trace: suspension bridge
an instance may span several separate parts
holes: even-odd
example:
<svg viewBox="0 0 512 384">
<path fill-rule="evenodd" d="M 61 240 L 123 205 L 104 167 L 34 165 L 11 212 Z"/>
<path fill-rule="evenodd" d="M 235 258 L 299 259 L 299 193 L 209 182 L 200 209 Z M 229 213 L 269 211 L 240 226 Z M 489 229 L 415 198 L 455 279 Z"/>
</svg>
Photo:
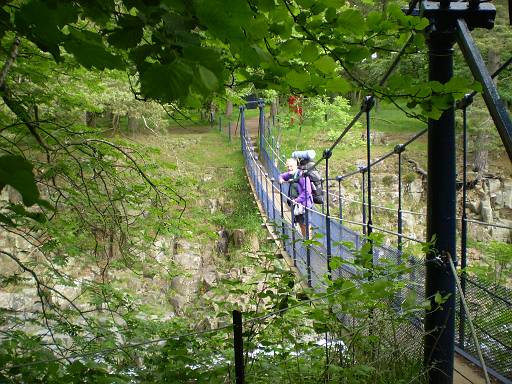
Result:
<svg viewBox="0 0 512 384">
<path fill-rule="evenodd" d="M 493 285 L 466 274 L 468 223 L 490 226 L 494 225 L 469 219 L 466 210 L 468 180 L 467 175 L 467 112 L 475 95 L 475 91 L 444 111 L 439 120 L 428 119 L 428 127 L 402 143 L 397 143 L 392 151 L 377 159 L 372 159 L 371 131 L 371 113 L 377 96 L 372 95 L 365 97 L 360 110 L 316 163 L 324 168 L 323 186 L 325 201 L 321 207 L 305 209 L 306 228 L 313 227 L 314 241 L 306 241 L 295 227 L 293 212 L 288 209 L 286 192 L 278 181 L 284 162 L 265 122 L 264 103 L 259 100 L 258 138 L 251 137 L 246 126 L 245 107 L 240 107 L 240 138 L 248 175 L 258 201 L 272 227 L 271 231 L 278 238 L 293 264 L 308 286 L 320 291 L 325 289 L 325 279 L 349 278 L 358 272 L 347 264 L 332 270 L 330 260 L 336 256 L 350 262 L 363 246 L 369 245 L 373 265 L 390 262 L 407 265 L 409 286 L 405 290 L 415 290 L 418 297 L 430 301 L 433 309 L 439 307 L 434 298 L 439 291 L 446 298 L 441 310 L 427 311 L 423 318 L 412 318 L 408 338 L 412 340 L 419 335 L 423 336 L 424 366 L 436 368 L 428 372 L 429 383 L 453 383 L 455 353 L 482 368 L 487 382 L 490 376 L 498 382 L 512 383 L 512 344 L 510 335 L 512 320 L 512 291 L 504 286 Z M 432 22 L 427 35 L 429 51 L 429 79 L 445 83 L 453 76 L 453 45 L 457 42 L 473 75 L 482 85 L 482 95 L 510 159 L 512 154 L 512 123 L 492 79 L 512 63 L 512 57 L 493 74 L 489 74 L 469 31 L 476 28 L 492 28 L 496 9 L 490 4 L 475 2 L 462 3 L 442 2 L 412 3 L 407 13 L 426 16 Z M 425 240 L 435 239 L 434 247 L 425 255 L 403 256 L 403 245 L 405 241 L 421 242 L 403 232 L 403 154 L 409 145 L 426 134 L 428 141 L 427 236 Z M 338 144 L 363 116 L 366 123 L 366 165 L 346 174 L 333 176 L 328 163 Z M 372 170 L 381 163 L 393 160 L 397 163 L 398 193 L 396 209 L 374 205 Z M 357 175 L 362 175 L 361 221 L 344 217 L 343 206 L 346 196 L 341 194 L 341 183 Z M 455 112 L 461 110 L 463 131 L 462 182 L 461 217 L 457 217 L 456 174 Z M 374 225 L 374 217 L 380 209 L 395 211 L 397 224 L 394 230 Z M 373 243 L 372 234 L 377 231 L 395 239 L 396 247 Z M 407 42 L 378 84 L 383 85 L 397 66 L 407 46 Z M 460 258 L 461 275 L 454 270 Z M 461 232 L 457 235 L 456 222 L 460 220 Z M 460 237 L 460 251 L 455 243 Z"/>
</svg>

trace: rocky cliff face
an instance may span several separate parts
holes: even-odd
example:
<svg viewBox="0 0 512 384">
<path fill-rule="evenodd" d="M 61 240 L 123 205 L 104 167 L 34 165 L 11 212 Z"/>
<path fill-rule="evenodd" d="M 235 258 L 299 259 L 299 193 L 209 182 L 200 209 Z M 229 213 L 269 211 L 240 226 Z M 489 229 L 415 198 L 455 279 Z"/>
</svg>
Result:
<svg viewBox="0 0 512 384">
<path fill-rule="evenodd" d="M 0 248 L 33 267 L 35 272 L 41 276 L 48 275 L 41 282 L 50 287 L 37 290 L 35 278 L 20 266 L 13 258 L 0 254 L 0 279 L 19 279 L 13 284 L 6 284 L 0 287 L 0 310 L 19 318 L 30 318 L 42 312 L 42 303 L 58 310 L 75 309 L 87 312 L 88 316 L 95 316 L 107 308 L 107 303 L 94 303 L 89 294 L 94 283 L 99 287 L 106 281 L 115 290 L 114 295 L 122 293 L 118 300 L 132 302 L 137 307 L 144 306 L 150 310 L 139 315 L 151 319 L 156 315 L 159 321 L 185 314 L 204 297 L 210 295 L 213 287 L 223 278 L 244 280 L 251 273 L 246 267 L 238 266 L 242 251 L 258 250 L 260 245 L 254 230 L 234 227 L 232 217 L 250 215 L 253 208 L 248 202 L 241 213 L 238 207 L 243 199 L 247 200 L 251 190 L 245 184 L 242 161 L 238 146 L 226 144 L 226 139 L 206 128 L 194 127 L 189 130 L 182 130 L 158 137 L 143 137 L 144 144 L 160 149 L 154 156 L 160 156 L 155 162 L 162 165 L 160 172 L 173 181 L 177 190 L 187 198 L 187 210 L 180 223 L 171 224 L 175 231 L 171 234 L 160 235 L 152 242 L 152 229 L 148 227 L 147 244 L 139 244 L 132 261 L 135 265 L 132 271 L 129 261 L 125 269 L 120 261 L 123 257 L 118 246 L 111 247 L 111 256 L 106 263 L 96 263 L 91 255 L 72 255 L 81 262 L 67 261 L 53 267 L 37 247 L 37 239 L 31 244 L 15 233 L 0 232 Z M 15 201 L 18 197 L 16 193 L 4 187 L 1 199 Z M 64 281 L 59 281 L 59 274 L 65 275 Z M 39 333 L 43 329 L 31 330 Z M 109 265 L 116 265 L 110 270 Z"/>
<path fill-rule="evenodd" d="M 508 243 L 512 242 L 512 180 L 504 177 L 498 178 L 485 178 L 472 185 L 468 190 L 466 206 L 469 220 L 478 221 L 468 223 L 468 232 L 471 239 L 478 241 L 487 241 L 491 240 Z M 420 177 L 408 182 L 403 182 L 403 231 L 407 236 L 418 239 L 425 239 L 426 233 L 426 184 Z M 375 225 L 393 231 L 397 230 L 397 217 L 398 182 L 396 174 L 382 174 L 374 175 L 372 199 L 374 214 L 373 219 Z M 358 177 L 340 187 L 343 198 L 344 217 L 357 221 L 362 221 L 361 204 L 362 199 L 361 194 L 362 186 Z M 460 230 L 462 211 L 460 201 L 463 192 L 459 191 L 457 195 L 458 202 L 458 219 L 457 224 Z M 332 193 L 337 194 L 338 190 L 338 185 L 331 185 Z M 337 208 L 338 202 L 335 198 L 332 205 Z M 468 179 L 472 180 L 476 175 L 469 174 Z M 337 213 L 335 208 L 333 215 Z"/>
</svg>

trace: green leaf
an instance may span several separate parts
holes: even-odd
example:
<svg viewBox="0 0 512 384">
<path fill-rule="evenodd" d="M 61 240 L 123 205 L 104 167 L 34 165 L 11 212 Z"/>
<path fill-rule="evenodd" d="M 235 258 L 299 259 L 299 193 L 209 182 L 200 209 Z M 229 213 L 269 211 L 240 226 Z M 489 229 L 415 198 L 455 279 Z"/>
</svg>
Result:
<svg viewBox="0 0 512 384">
<path fill-rule="evenodd" d="M 21 194 L 23 202 L 26 206 L 31 206 L 39 201 L 39 193 L 32 170 L 33 169 L 33 165 L 25 159 L 19 156 L 9 155 L 0 156 L 0 192 L 5 185 L 9 185 L 16 189 Z"/>
<path fill-rule="evenodd" d="M 345 264 L 343 259 L 339 257 L 332 257 L 329 264 L 331 269 L 334 270 L 338 269 L 340 267 Z"/>
<path fill-rule="evenodd" d="M 338 15 L 337 24 L 337 29 L 341 31 L 341 32 L 345 32 L 350 34 L 354 33 L 359 35 L 363 33 L 365 29 L 365 22 L 363 17 L 360 11 L 353 9 L 349 9 L 344 11 Z"/>
<path fill-rule="evenodd" d="M 193 71 L 189 65 L 182 60 L 178 59 L 170 64 L 163 65 L 161 64 L 152 64 L 147 67 L 145 71 L 140 74 L 141 78 L 141 90 L 144 95 L 152 99 L 163 101 L 172 101 L 184 99 L 189 95 L 189 87 L 193 80 Z"/>
<path fill-rule="evenodd" d="M 426 28 L 430 23 L 430 22 L 427 18 L 423 17 L 422 18 L 418 17 L 414 17 L 415 23 L 413 24 L 415 28 L 415 29 L 420 31 Z"/>
<path fill-rule="evenodd" d="M 326 7 L 331 7 L 337 9 L 341 8 L 345 3 L 345 0 L 322 0 L 322 2 L 325 6 Z"/>
<path fill-rule="evenodd" d="M 316 1 L 317 0 L 297 0 L 297 4 L 304 8 L 309 8 L 313 6 Z"/>
<path fill-rule="evenodd" d="M 74 55 L 77 61 L 83 66 L 88 69 L 95 68 L 102 70 L 106 68 L 113 69 L 120 69 L 124 66 L 122 60 L 118 57 L 107 51 L 100 36 L 96 33 L 88 31 L 82 31 L 71 29 L 71 32 L 64 44 L 65 49 L 70 53 Z"/>
<path fill-rule="evenodd" d="M 46 215 L 42 212 L 31 212 L 26 210 L 25 207 L 19 204 L 12 204 L 6 208 L 10 210 L 18 215 L 28 217 L 38 222 L 43 223 L 47 221 Z"/>
<path fill-rule="evenodd" d="M 81 8 L 82 6 L 84 16 L 99 24 L 103 24 L 107 23 L 110 19 L 112 13 L 115 12 L 115 0 L 82 0 L 79 1 Z"/>
<path fill-rule="evenodd" d="M 0 214 L 0 223 L 3 223 L 10 227 L 15 227 L 16 225 L 9 217 L 1 213 Z"/>
<path fill-rule="evenodd" d="M 336 19 L 337 15 L 336 9 L 331 7 L 332 8 L 327 8 L 325 12 L 325 18 L 327 22 L 331 23 Z"/>
<path fill-rule="evenodd" d="M 369 56 L 370 52 L 367 47 L 359 46 L 360 47 L 356 46 L 350 48 L 350 50 L 346 53 L 345 57 L 347 61 L 355 63 L 361 62 L 361 61 Z"/>
<path fill-rule="evenodd" d="M 411 289 L 412 290 L 408 290 L 407 294 L 403 303 L 403 307 L 406 309 L 414 308 L 416 305 L 417 295 L 415 290 Z"/>
<path fill-rule="evenodd" d="M 257 39 L 262 39 L 266 36 L 267 36 L 269 28 L 268 21 L 265 17 L 264 17 L 260 15 L 250 21 L 249 27 L 247 29 L 247 33 L 248 33 L 250 37 Z"/>
<path fill-rule="evenodd" d="M 368 14 L 368 15 L 366 19 L 367 25 L 370 30 L 375 30 L 379 27 L 382 20 L 382 13 L 374 11 L 373 11 Z"/>
<path fill-rule="evenodd" d="M 316 68 L 320 71 L 325 74 L 332 74 L 335 70 L 337 67 L 337 65 L 333 58 L 329 56 L 325 55 L 321 57 L 313 63 Z"/>
<path fill-rule="evenodd" d="M 111 45 L 121 49 L 126 49 L 135 47 L 140 41 L 142 37 L 143 31 L 142 29 L 134 29 L 132 28 L 128 29 L 124 29 L 118 28 L 110 34 L 107 40 Z"/>
<path fill-rule="evenodd" d="M 66 38 L 61 29 L 66 25 L 76 21 L 78 16 L 78 8 L 71 2 L 54 2 L 50 8 L 47 1 L 32 0 L 21 6 L 15 13 L 14 22 L 18 30 L 32 41 L 42 50 L 51 53 L 56 61 L 60 60 L 59 44 Z"/>
<path fill-rule="evenodd" d="M 309 74 L 305 73 L 306 72 L 300 73 L 299 73 L 294 70 L 291 71 L 287 73 L 285 78 L 288 84 L 294 88 L 302 89 L 306 88 L 309 82 Z"/>
<path fill-rule="evenodd" d="M 201 65 L 199 65 L 198 69 L 199 77 L 201 81 L 202 84 L 209 90 L 214 90 L 218 87 L 219 83 L 217 77 L 213 72 Z"/>
<path fill-rule="evenodd" d="M 124 15 L 119 21 L 120 28 L 115 29 L 109 36 L 107 40 L 112 45 L 118 48 L 125 49 L 132 48 L 136 46 L 141 41 L 143 34 L 143 24 L 141 20 L 137 17 L 129 15 Z"/>
<path fill-rule="evenodd" d="M 325 86 L 325 88 L 327 91 L 339 93 L 344 93 L 350 91 L 351 87 L 350 83 L 348 81 L 341 77 L 336 77 L 338 78 L 333 78 L 328 80 Z"/>
<path fill-rule="evenodd" d="M 451 92 L 456 94 L 460 96 L 465 95 L 463 94 L 468 93 L 472 90 L 479 92 L 481 91 L 481 84 L 472 80 L 471 78 L 457 76 L 453 76 L 445 85 L 445 92 Z"/>
<path fill-rule="evenodd" d="M 300 56 L 303 61 L 307 62 L 312 62 L 316 60 L 318 58 L 319 54 L 318 48 L 315 44 L 311 43 L 306 45 L 305 46 L 302 51 Z"/>
<path fill-rule="evenodd" d="M 283 58 L 292 58 L 297 57 L 298 53 L 302 51 L 302 46 L 301 42 L 296 39 L 292 38 L 285 42 L 279 46 L 279 56 Z"/>
</svg>

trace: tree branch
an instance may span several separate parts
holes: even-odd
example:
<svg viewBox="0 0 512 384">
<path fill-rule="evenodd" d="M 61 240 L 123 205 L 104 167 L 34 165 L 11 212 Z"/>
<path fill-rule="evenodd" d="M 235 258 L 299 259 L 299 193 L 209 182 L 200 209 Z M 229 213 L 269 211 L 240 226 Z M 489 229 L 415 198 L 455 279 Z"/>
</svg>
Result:
<svg viewBox="0 0 512 384">
<path fill-rule="evenodd" d="M 0 91 L 3 91 L 5 87 L 7 76 L 11 67 L 16 59 L 16 58 L 18 54 L 18 50 L 20 43 L 20 39 L 16 36 L 11 46 L 10 55 L 8 56 L 0 74 Z"/>
</svg>

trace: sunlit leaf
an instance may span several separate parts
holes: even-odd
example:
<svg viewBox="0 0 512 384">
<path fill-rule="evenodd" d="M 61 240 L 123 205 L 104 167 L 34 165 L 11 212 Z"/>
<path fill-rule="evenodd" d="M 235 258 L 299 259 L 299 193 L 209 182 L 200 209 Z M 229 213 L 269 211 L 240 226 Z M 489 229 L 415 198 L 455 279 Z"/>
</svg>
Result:
<svg viewBox="0 0 512 384">
<path fill-rule="evenodd" d="M 323 73 L 328 74 L 332 74 L 335 70 L 337 67 L 337 65 L 333 58 L 329 56 L 325 55 L 323 56 L 322 56 L 317 60 L 313 63 L 315 67 Z"/>
</svg>

